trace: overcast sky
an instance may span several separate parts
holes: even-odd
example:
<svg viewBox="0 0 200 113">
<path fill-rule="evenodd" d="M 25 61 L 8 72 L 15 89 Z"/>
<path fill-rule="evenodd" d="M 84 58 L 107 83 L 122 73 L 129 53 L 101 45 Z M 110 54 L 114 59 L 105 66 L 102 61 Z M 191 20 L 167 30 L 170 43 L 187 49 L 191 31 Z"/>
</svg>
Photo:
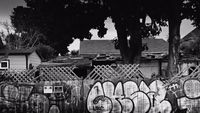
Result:
<svg viewBox="0 0 200 113">
<path fill-rule="evenodd" d="M 25 4 L 24 0 L 0 0 L 0 22 L 4 22 L 6 21 L 10 22 L 10 16 L 12 13 L 14 7 L 15 9 L 15 7 L 20 5 L 21 6 Z M 112 39 L 112 38 L 117 36 L 114 26 L 114 25 L 111 20 L 112 19 L 108 19 L 106 22 L 105 28 L 106 26 L 109 29 L 107 33 L 103 39 Z M 181 37 L 183 37 L 187 34 L 192 30 L 195 28 L 191 25 L 191 22 L 187 20 L 183 20 L 182 25 L 181 23 L 181 28 L 180 33 L 181 31 Z M 162 27 L 163 31 L 159 36 L 156 37 L 161 38 L 162 38 L 166 40 L 168 36 L 168 28 L 166 27 L 167 28 L 163 28 Z M 77 39 L 69 48 L 70 50 L 74 50 L 75 48 L 75 50 L 79 49 L 79 43 L 80 43 Z M 90 31 L 94 34 L 94 35 L 92 39 L 98 39 L 96 33 L 98 32 L 95 30 Z M 2 29 L 0 25 L 0 30 Z"/>
<path fill-rule="evenodd" d="M 0 21 L 6 21 L 10 22 L 9 15 L 13 14 L 12 13 L 13 8 L 14 8 L 19 5 L 21 5 L 21 6 L 25 4 L 24 0 L 0 0 Z"/>
</svg>

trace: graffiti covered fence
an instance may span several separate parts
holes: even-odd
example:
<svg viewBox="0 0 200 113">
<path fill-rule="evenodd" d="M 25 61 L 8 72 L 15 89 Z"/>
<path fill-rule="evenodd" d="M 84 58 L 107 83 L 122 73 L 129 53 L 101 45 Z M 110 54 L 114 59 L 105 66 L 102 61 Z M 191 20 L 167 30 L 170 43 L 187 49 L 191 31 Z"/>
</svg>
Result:
<svg viewBox="0 0 200 113">
<path fill-rule="evenodd" d="M 199 74 L 200 70 L 199 65 L 189 76 L 182 76 L 181 72 L 173 77 L 171 80 L 151 79 L 147 79 L 143 77 L 142 73 L 139 69 L 138 65 L 121 65 L 113 66 L 104 65 L 100 66 L 95 66 L 93 70 L 88 74 L 86 78 L 78 78 L 71 68 L 65 67 L 58 67 L 44 68 L 39 70 L 39 74 L 36 76 L 32 73 L 28 75 L 20 75 L 25 77 L 27 81 L 22 81 L 19 77 L 15 77 L 14 81 L 8 82 L 1 82 L 0 87 L 0 112 L 11 113 L 82 113 L 173 113 L 199 113 L 200 109 L 200 87 Z M 11 73 L 12 77 L 20 73 L 15 74 Z M 8 72 L 5 76 L 9 76 Z"/>
<path fill-rule="evenodd" d="M 112 72 L 117 74 L 115 77 L 111 76 L 108 72 L 110 72 L 109 68 L 111 67 L 100 66 L 93 70 L 93 72 L 88 75 L 87 79 L 91 80 L 92 77 L 95 80 L 89 91 L 86 102 L 87 102 L 87 108 L 88 112 L 93 113 L 199 113 L 200 109 L 200 82 L 199 80 L 200 66 L 198 66 L 188 75 L 182 75 L 187 70 L 191 70 L 191 67 L 187 67 L 187 68 L 180 71 L 179 73 L 169 80 L 159 79 L 160 78 L 150 79 L 144 79 L 137 65 L 133 66 L 123 65 L 123 68 L 120 67 L 112 68 Z M 107 73 L 105 77 L 102 80 L 99 76 L 99 69 L 106 71 L 101 73 Z"/>
<path fill-rule="evenodd" d="M 7 71 L 3 72 L 4 76 L 11 78 L 10 80 L 1 82 L 0 87 L 0 113 L 74 113 L 72 112 L 80 113 L 82 112 L 83 100 L 81 98 L 83 94 L 80 92 L 84 92 L 81 89 L 83 85 L 83 80 L 76 75 L 72 70 L 71 68 L 67 67 L 50 67 L 46 68 L 43 68 L 30 70 L 20 71 Z"/>
<path fill-rule="evenodd" d="M 92 87 L 90 89 L 87 98 L 87 110 L 91 113 L 132 113 L 130 112 L 137 113 L 148 113 L 146 112 L 155 113 L 153 112 L 158 113 L 159 112 L 164 113 L 169 113 L 172 111 L 172 107 L 169 101 L 165 98 L 167 90 L 166 92 L 163 82 L 159 80 L 149 81 L 145 81 L 138 67 L 138 65 L 120 65 L 114 69 L 112 68 L 113 73 L 111 74 L 116 73 L 116 76 L 111 78 L 110 74 L 108 74 L 105 78 L 105 79 L 97 79 L 94 83 Z M 98 78 L 99 74 L 98 70 L 102 68 L 102 70 L 106 71 L 105 73 L 110 71 L 110 66 L 104 67 L 106 66 L 97 66 L 99 67 L 95 67 L 94 72 L 90 73 L 86 79 L 93 78 Z M 106 78 L 110 77 L 109 79 L 106 79 Z"/>
</svg>

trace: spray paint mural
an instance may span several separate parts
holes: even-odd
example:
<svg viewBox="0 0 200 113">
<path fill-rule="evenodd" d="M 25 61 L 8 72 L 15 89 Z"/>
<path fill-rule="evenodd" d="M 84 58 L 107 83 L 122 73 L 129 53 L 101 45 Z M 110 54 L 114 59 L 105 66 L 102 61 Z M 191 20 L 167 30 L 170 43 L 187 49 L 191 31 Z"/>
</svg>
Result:
<svg viewBox="0 0 200 113">
<path fill-rule="evenodd" d="M 78 106 L 80 101 L 81 81 L 76 81 L 56 82 L 52 82 L 54 81 L 50 82 L 50 85 L 45 83 L 40 83 L 32 85 L 22 84 L 8 83 L 4 83 L 0 84 L 0 113 L 8 113 L 12 112 L 19 113 L 29 113 L 27 112 L 34 113 L 67 113 L 72 112 L 72 107 L 70 106 L 75 106 L 74 108 Z M 47 86 L 46 85 L 50 86 L 54 86 L 53 92 L 51 93 L 44 93 L 44 86 Z M 62 88 L 63 86 L 63 89 L 54 89 L 57 88 Z M 59 90 L 56 92 L 54 91 Z M 73 111 L 76 112 L 76 110 Z"/>
<path fill-rule="evenodd" d="M 141 81 L 138 85 L 138 83 L 134 81 L 119 82 L 115 83 L 111 81 L 99 82 L 94 83 L 89 92 L 87 98 L 87 110 L 91 113 L 169 113 L 173 112 L 178 113 L 199 113 L 200 109 L 200 81 L 197 79 L 186 79 L 188 80 L 181 81 L 181 80 L 175 83 L 171 83 L 168 87 L 165 87 L 165 84 L 160 80 L 155 80 L 149 84 L 148 85 L 145 81 Z"/>
<path fill-rule="evenodd" d="M 199 79 L 195 78 L 197 79 L 192 78 L 194 79 L 188 79 L 183 82 L 182 81 L 183 89 L 182 89 L 178 89 L 176 92 L 177 102 L 178 100 L 178 106 L 179 108 L 184 110 L 184 108 L 187 112 L 188 113 L 199 113 L 200 109 L 200 83 Z M 184 96 L 179 96 L 179 95 L 180 90 L 182 90 Z"/>
<path fill-rule="evenodd" d="M 153 113 L 169 113 L 172 111 L 172 107 L 170 102 L 166 99 L 166 95 L 167 91 L 164 86 L 163 82 L 159 80 L 154 80 L 151 84 L 147 86 L 147 84 L 143 81 L 138 85 L 136 82 L 132 81 L 128 81 L 123 83 L 119 82 L 115 85 L 114 83 L 110 81 L 106 81 L 102 83 L 100 82 L 96 82 L 91 89 L 88 95 L 87 102 L 87 108 L 90 113 L 132 113 L 130 112 L 137 113 L 148 113 L 146 112 Z"/>
<path fill-rule="evenodd" d="M 95 113 L 172 113 L 170 112 L 179 113 L 199 113 L 200 109 L 200 82 L 198 78 L 193 79 L 181 80 L 171 84 L 165 88 L 166 84 L 162 80 L 145 81 L 141 81 L 139 82 L 135 80 L 119 81 L 103 81 L 105 82 L 83 81 L 57 82 L 51 83 L 51 85 L 56 86 L 63 86 L 63 93 L 44 93 L 44 85 L 50 85 L 45 83 L 30 85 L 23 84 L 8 83 L 4 83 L 0 84 L 0 113 L 7 113 L 11 112 L 22 113 L 32 112 L 39 113 L 88 113 L 86 112 Z M 61 87 L 57 87 L 56 91 Z"/>
</svg>

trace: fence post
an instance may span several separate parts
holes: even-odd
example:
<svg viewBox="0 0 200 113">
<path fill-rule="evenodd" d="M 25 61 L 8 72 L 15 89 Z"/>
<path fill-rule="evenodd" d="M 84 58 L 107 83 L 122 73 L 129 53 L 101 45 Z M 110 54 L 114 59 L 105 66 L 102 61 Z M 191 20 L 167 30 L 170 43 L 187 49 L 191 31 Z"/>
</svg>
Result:
<svg viewBox="0 0 200 113">
<path fill-rule="evenodd" d="M 80 109 L 79 113 L 85 113 L 85 108 L 84 104 L 85 106 L 84 101 L 84 80 L 82 76 L 80 79 L 81 80 L 81 84 L 80 95 L 80 99 L 81 103 L 80 101 L 81 106 L 80 104 L 80 108 L 79 111 Z"/>
</svg>

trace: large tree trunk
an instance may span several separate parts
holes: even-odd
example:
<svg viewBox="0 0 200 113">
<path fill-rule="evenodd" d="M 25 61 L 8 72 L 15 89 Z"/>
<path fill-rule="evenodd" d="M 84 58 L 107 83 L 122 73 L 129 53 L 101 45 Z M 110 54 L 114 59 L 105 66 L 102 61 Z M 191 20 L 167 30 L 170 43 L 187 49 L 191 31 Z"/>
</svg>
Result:
<svg viewBox="0 0 200 113">
<path fill-rule="evenodd" d="M 130 39 L 130 50 L 132 51 L 130 55 L 130 58 L 133 60 L 130 62 L 135 63 L 140 63 L 141 56 L 142 50 L 142 38 L 138 32 L 139 31 L 133 31 L 132 30 L 133 34 Z"/>
<path fill-rule="evenodd" d="M 168 66 L 167 77 L 169 78 L 173 77 L 177 72 L 178 74 L 178 66 L 179 54 L 180 38 L 180 31 L 181 19 L 179 10 L 181 5 L 180 6 L 180 1 L 174 0 L 176 1 L 172 0 L 171 0 L 169 1 L 171 6 L 170 9 L 168 20 L 169 26 L 169 49 Z"/>
<path fill-rule="evenodd" d="M 122 57 L 122 58 L 124 61 L 124 63 L 129 64 L 130 62 L 130 49 L 128 45 L 127 34 L 126 28 L 122 21 L 116 19 L 115 22 L 115 26 L 117 33 L 119 45 L 120 53 Z"/>
<path fill-rule="evenodd" d="M 179 53 L 180 37 L 180 27 L 181 21 L 171 20 L 169 22 L 169 55 L 168 59 L 169 57 L 168 62 L 168 76 L 169 78 L 173 76 L 174 74 L 178 73 L 178 67 Z"/>
<path fill-rule="evenodd" d="M 130 50 L 132 51 L 130 56 L 132 60 L 132 63 L 137 63 L 139 64 L 140 62 L 142 50 L 142 39 L 141 35 L 142 36 L 140 32 L 141 28 L 140 30 L 140 22 L 139 20 L 141 19 L 137 18 L 129 18 L 131 19 L 127 21 L 130 22 L 128 27 L 130 36 Z"/>
<path fill-rule="evenodd" d="M 135 28 L 134 23 L 128 23 L 131 24 L 131 27 L 128 28 L 128 31 L 127 30 L 126 25 L 123 23 L 126 23 L 118 20 L 117 22 L 115 19 L 115 27 L 117 31 L 118 38 L 119 44 L 120 53 L 124 61 L 124 63 L 128 64 L 139 63 L 140 61 L 142 49 L 142 39 L 139 33 L 138 29 L 139 29 L 138 27 L 139 25 L 136 27 Z M 127 32 L 129 32 L 130 36 L 130 40 L 127 39 L 127 34 L 128 34 Z"/>
</svg>

